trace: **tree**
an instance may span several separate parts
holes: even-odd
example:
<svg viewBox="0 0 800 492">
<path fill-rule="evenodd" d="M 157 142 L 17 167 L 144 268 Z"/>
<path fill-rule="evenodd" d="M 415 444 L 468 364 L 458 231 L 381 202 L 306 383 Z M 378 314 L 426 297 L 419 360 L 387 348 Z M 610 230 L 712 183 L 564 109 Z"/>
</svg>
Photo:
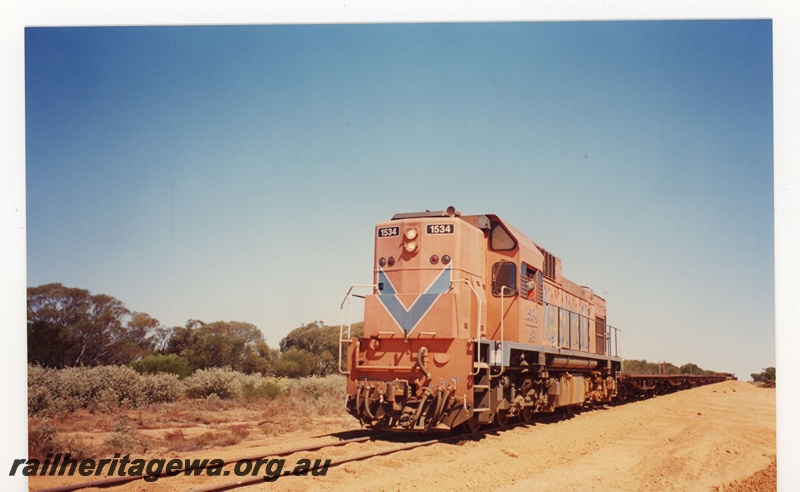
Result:
<svg viewBox="0 0 800 492">
<path fill-rule="evenodd" d="M 324 375 L 336 372 L 336 366 L 338 362 L 339 338 L 340 326 L 329 326 L 320 321 L 314 321 L 291 331 L 280 343 L 281 356 L 279 363 L 288 355 L 284 368 L 284 372 L 291 372 L 288 367 L 298 367 L 310 364 L 311 366 L 307 375 Z M 351 328 L 351 336 L 355 337 L 363 333 L 363 322 L 353 324 Z M 301 356 L 298 352 L 306 354 L 299 363 Z"/>
<path fill-rule="evenodd" d="M 252 350 L 248 350 L 243 356 L 242 365 L 242 371 L 246 373 L 266 373 L 279 356 L 278 350 L 269 348 L 265 341 L 262 339 L 256 341 L 252 346 Z"/>
<path fill-rule="evenodd" d="M 657 374 L 657 365 L 653 363 L 650 363 L 643 359 L 641 360 L 623 360 L 623 372 L 630 374 Z"/>
<path fill-rule="evenodd" d="M 751 374 L 751 377 L 755 383 L 756 382 L 771 383 L 776 381 L 776 371 L 775 367 L 770 367 L 763 369 L 762 373 L 755 373 Z"/>
<path fill-rule="evenodd" d="M 661 374 L 674 375 L 681 374 L 704 375 L 713 375 L 715 371 L 704 370 L 693 363 L 688 363 L 678 367 L 671 363 L 667 362 L 655 363 L 644 360 L 626 360 L 623 361 L 623 372 L 629 374 L 650 374 L 654 375 Z"/>
<path fill-rule="evenodd" d="M 88 290 L 65 287 L 60 282 L 28 288 L 28 308 L 27 339 L 29 363 L 56 368 L 84 365 L 89 366 L 107 364 L 125 364 L 152 351 L 153 343 L 148 339 L 149 332 L 159 326 L 158 321 L 143 313 L 131 313 L 122 302 L 110 296 L 102 294 L 92 295 Z"/>
<path fill-rule="evenodd" d="M 278 376 L 298 378 L 313 375 L 319 370 L 319 356 L 311 353 L 305 350 L 292 348 L 284 352 L 280 356 L 273 366 L 274 373 Z"/>
<path fill-rule="evenodd" d="M 145 355 L 152 353 L 155 346 L 155 338 L 158 332 L 164 329 L 158 320 L 145 313 L 137 312 L 132 312 L 127 322 L 126 333 L 126 338 L 120 339 L 114 350 L 117 362 L 111 362 L 117 364 L 125 364 L 130 361 L 135 360 Z M 146 341 L 146 344 L 142 345 L 141 341 Z"/>
<path fill-rule="evenodd" d="M 280 343 L 280 349 L 282 352 L 292 349 L 299 349 L 318 354 L 326 351 L 331 352 L 335 351 L 339 335 L 339 327 L 327 326 L 321 321 L 314 321 L 305 325 L 292 330 Z"/>
<path fill-rule="evenodd" d="M 704 371 L 700 367 L 693 363 L 688 363 L 681 366 L 680 367 L 681 374 L 702 375 Z"/>
<path fill-rule="evenodd" d="M 208 324 L 198 320 L 189 319 L 184 327 L 174 327 L 163 351 L 166 354 L 175 354 L 185 358 L 193 369 L 202 369 L 228 366 L 235 370 L 248 373 L 265 372 L 269 369 L 270 362 L 276 358 L 276 353 L 268 347 L 260 330 L 253 324 L 233 321 L 229 322 L 219 321 Z"/>
</svg>

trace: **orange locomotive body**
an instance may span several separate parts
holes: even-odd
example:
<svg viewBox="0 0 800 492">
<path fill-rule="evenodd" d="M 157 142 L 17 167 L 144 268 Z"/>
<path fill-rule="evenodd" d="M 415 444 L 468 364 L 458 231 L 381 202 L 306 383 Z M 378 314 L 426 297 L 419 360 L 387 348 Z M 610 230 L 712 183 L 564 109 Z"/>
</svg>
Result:
<svg viewBox="0 0 800 492">
<path fill-rule="evenodd" d="M 364 331 L 359 338 L 351 338 L 343 323 L 340 339 L 340 370 L 347 375 L 347 410 L 368 427 L 395 430 L 448 430 L 462 424 L 471 429 L 494 422 L 504 425 L 511 416 L 528 420 L 537 412 L 551 412 L 560 407 L 608 402 L 615 398 L 621 359 L 617 354 L 619 331 L 607 325 L 605 299 L 561 276 L 561 261 L 493 214 L 462 216 L 451 207 L 447 211 L 398 214 L 375 228 L 374 280 L 365 298 Z"/>
</svg>

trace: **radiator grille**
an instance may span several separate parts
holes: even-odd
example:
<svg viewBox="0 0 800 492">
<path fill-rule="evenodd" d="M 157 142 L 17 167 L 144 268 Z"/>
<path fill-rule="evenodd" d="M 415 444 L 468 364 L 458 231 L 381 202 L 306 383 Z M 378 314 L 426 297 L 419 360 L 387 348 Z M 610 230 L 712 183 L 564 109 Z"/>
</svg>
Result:
<svg viewBox="0 0 800 492">
<path fill-rule="evenodd" d="M 556 279 L 556 258 L 550 253 L 542 248 L 538 246 L 537 247 L 544 256 L 543 274 L 547 278 L 554 280 Z"/>
<path fill-rule="evenodd" d="M 595 320 L 596 340 L 596 353 L 601 354 L 605 354 L 606 344 L 606 321 L 605 317 L 596 316 Z"/>
</svg>

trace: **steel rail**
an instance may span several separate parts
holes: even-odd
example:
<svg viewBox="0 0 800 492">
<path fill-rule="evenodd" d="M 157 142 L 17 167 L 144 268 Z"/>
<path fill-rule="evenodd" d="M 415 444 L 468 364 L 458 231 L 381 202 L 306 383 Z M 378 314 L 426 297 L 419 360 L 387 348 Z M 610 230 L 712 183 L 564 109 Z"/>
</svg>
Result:
<svg viewBox="0 0 800 492">
<path fill-rule="evenodd" d="M 492 427 L 465 434 L 437 438 L 421 442 L 407 444 L 389 449 L 374 451 L 352 457 L 339 459 L 326 464 L 311 467 L 303 471 L 304 474 L 322 468 L 330 468 L 353 462 L 366 460 L 374 457 L 392 454 L 399 452 L 428 446 L 439 443 L 456 442 L 467 439 L 472 439 L 499 431 L 506 431 L 518 427 L 538 423 L 553 422 L 563 420 L 569 414 L 561 413 L 555 414 L 546 414 L 527 422 L 518 422 L 501 427 Z M 250 478 L 193 489 L 189 492 L 219 492 L 257 484 L 265 482 L 263 475 Z M 287 470 L 276 478 L 295 475 L 294 471 Z"/>
<path fill-rule="evenodd" d="M 330 462 L 324 465 L 310 467 L 305 473 L 316 470 L 322 467 L 329 468 L 356 461 L 362 461 L 374 457 L 391 454 L 402 451 L 430 445 L 442 442 L 447 439 L 432 439 L 418 443 L 413 443 L 385 450 L 374 451 L 353 457 L 345 458 Z M 213 485 L 191 490 L 191 492 L 211 492 L 224 491 L 265 482 L 263 475 L 245 479 L 234 482 L 229 482 L 222 484 Z M 294 471 L 286 470 L 281 476 L 294 476 Z"/>
<path fill-rule="evenodd" d="M 203 469 L 217 466 L 220 464 L 207 462 L 204 466 L 189 466 L 168 473 L 163 471 L 155 475 L 131 475 L 111 477 L 104 479 L 41 489 L 37 492 L 69 492 L 85 488 L 118 486 L 130 482 L 150 477 L 160 478 L 165 477 L 177 476 L 193 470 Z M 276 456 L 284 456 L 307 451 L 314 451 L 328 447 L 337 447 L 352 443 L 363 442 L 376 439 L 383 436 L 391 435 L 395 433 L 384 433 L 358 437 L 337 442 L 285 449 L 276 451 L 222 460 L 222 466 L 242 461 L 251 461 Z M 313 437 L 321 438 L 343 433 L 343 431 L 339 431 L 332 433 Z"/>
</svg>

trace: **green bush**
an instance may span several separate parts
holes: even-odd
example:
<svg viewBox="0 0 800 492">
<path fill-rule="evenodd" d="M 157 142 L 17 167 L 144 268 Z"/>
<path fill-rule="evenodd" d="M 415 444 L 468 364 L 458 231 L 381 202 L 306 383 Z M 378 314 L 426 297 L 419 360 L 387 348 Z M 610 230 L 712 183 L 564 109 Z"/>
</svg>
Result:
<svg viewBox="0 0 800 492">
<path fill-rule="evenodd" d="M 175 354 L 151 354 L 129 365 L 140 374 L 150 374 L 165 373 L 177 375 L 180 379 L 187 377 L 192 373 L 192 369 L 187 359 Z"/>
<path fill-rule="evenodd" d="M 268 400 L 273 400 L 281 393 L 282 389 L 280 383 L 266 379 L 256 384 L 249 381 L 244 383 L 241 388 L 241 397 L 247 401 L 267 399 Z"/>
</svg>

